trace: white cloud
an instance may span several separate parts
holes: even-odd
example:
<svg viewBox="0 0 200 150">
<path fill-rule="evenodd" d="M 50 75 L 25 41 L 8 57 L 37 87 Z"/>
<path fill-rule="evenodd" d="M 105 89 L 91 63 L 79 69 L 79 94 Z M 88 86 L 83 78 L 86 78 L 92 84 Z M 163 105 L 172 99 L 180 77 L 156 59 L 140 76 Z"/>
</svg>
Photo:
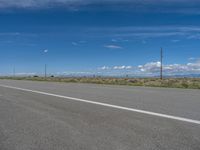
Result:
<svg viewBox="0 0 200 150">
<path fill-rule="evenodd" d="M 124 74 L 136 75 L 147 76 L 145 75 L 150 76 L 159 75 L 161 63 L 158 61 L 156 62 L 150 62 L 143 65 L 138 65 L 137 67 L 129 66 L 121 65 L 123 66 L 117 66 L 111 67 L 105 66 L 101 67 L 101 70 L 107 71 L 108 74 L 112 74 L 113 73 L 121 75 Z M 179 75 L 196 74 L 200 74 L 200 60 L 192 63 L 182 64 L 171 64 L 163 65 L 163 71 L 164 75 Z"/>
<path fill-rule="evenodd" d="M 127 66 L 123 65 L 121 66 L 117 66 L 111 67 L 105 66 L 98 68 L 101 70 L 129 70 L 134 68 L 131 66 Z"/>
<path fill-rule="evenodd" d="M 64 5 L 71 6 L 75 5 L 82 6 L 94 4 L 105 4 L 109 5 L 118 4 L 123 4 L 129 6 L 141 8 L 141 6 L 156 5 L 156 6 L 160 4 L 162 6 L 168 4 L 166 5 L 172 6 L 175 4 L 183 5 L 184 6 L 189 3 L 191 4 L 195 2 L 195 3 L 199 4 L 199 0 L 189 0 L 191 1 L 185 0 L 144 0 L 101 0 L 103 1 L 95 0 L 0 0 L 0 7 L 4 8 L 13 7 L 27 8 L 32 7 L 46 7 L 56 5 Z M 174 9 L 179 10 L 176 6 Z M 189 7 L 188 9 L 190 10 L 191 8 Z M 195 5 L 192 6 L 195 7 Z"/>
<path fill-rule="evenodd" d="M 72 75 L 72 74 L 77 75 L 81 75 L 81 74 L 85 75 L 88 74 L 86 75 L 90 74 L 94 74 L 91 72 L 80 71 L 74 72 L 76 71 L 72 72 L 74 71 L 66 71 L 59 74 L 62 75 Z M 59 75 L 58 72 L 57 75 Z"/>
<path fill-rule="evenodd" d="M 99 3 L 99 1 L 97 0 L 0 0 L 0 8 L 10 8 L 14 7 L 21 8 L 35 8 L 35 7 L 39 8 L 43 7 L 47 8 L 53 6 L 51 7 L 59 5 L 62 6 L 64 5 L 69 7 L 78 6 L 83 6 L 93 4 Z M 122 0 L 114 0 L 116 1 L 110 0 L 104 0 L 104 3 L 108 3 L 110 2 L 114 3 L 118 1 L 118 2 Z"/>
<path fill-rule="evenodd" d="M 118 42 L 118 40 L 116 39 L 111 39 L 112 42 Z"/>
<path fill-rule="evenodd" d="M 48 53 L 48 49 L 46 49 L 45 48 L 44 53 Z"/>
<path fill-rule="evenodd" d="M 200 62 L 196 61 L 198 62 L 183 64 L 175 64 L 163 65 L 163 69 L 164 73 L 168 75 L 179 74 L 187 74 L 200 73 Z M 139 70 L 144 73 L 150 73 L 154 74 L 159 73 L 160 69 L 160 67 L 161 63 L 159 62 L 149 62 L 151 63 L 146 63 L 148 64 L 138 66 Z"/>
<path fill-rule="evenodd" d="M 96 0 L 0 0 L 0 11 L 3 9 L 21 8 L 26 9 L 34 9 L 32 8 L 46 9 L 58 7 L 64 7 L 69 10 L 73 11 L 77 11 L 83 8 L 84 9 L 88 7 L 86 6 L 95 6 L 95 7 L 96 9 L 102 9 L 102 5 L 108 6 L 108 7 L 104 9 L 114 10 L 120 10 L 124 11 L 125 10 L 129 10 L 137 12 L 152 12 L 157 13 L 157 12 L 167 13 L 171 13 L 192 14 L 200 14 L 199 5 L 200 4 L 199 0 L 100 0 L 102 1 Z M 100 6 L 98 8 L 96 6 Z M 94 9 L 90 9 L 88 10 L 92 10 Z"/>
<path fill-rule="evenodd" d="M 45 7 L 43 6 L 48 5 L 53 2 L 59 3 L 63 3 L 65 1 L 60 0 L 62 1 L 57 0 L 53 1 L 54 0 L 0 0 L 0 7 L 3 8 L 15 7 L 20 8 L 24 8 L 39 7 Z"/>
<path fill-rule="evenodd" d="M 81 40 L 80 41 L 74 42 L 72 42 L 73 47 L 74 46 L 78 46 L 83 45 L 87 43 L 87 41 Z"/>
<path fill-rule="evenodd" d="M 188 58 L 188 60 L 192 61 L 197 59 L 193 57 L 189 57 L 191 58 Z"/>
<path fill-rule="evenodd" d="M 121 70 L 121 69 L 125 69 L 127 67 L 125 66 L 116 66 L 112 68 L 116 70 L 118 69 Z"/>
<path fill-rule="evenodd" d="M 114 66 L 113 69 L 115 70 L 119 70 L 130 69 L 134 68 L 131 66 Z"/>
<path fill-rule="evenodd" d="M 87 41 L 81 40 L 79 41 L 70 43 L 74 46 L 77 46 L 82 45 L 87 43 Z"/>
<path fill-rule="evenodd" d="M 134 67 L 130 66 L 126 66 L 126 69 L 132 69 Z"/>
<path fill-rule="evenodd" d="M 111 69 L 109 67 L 105 66 L 98 68 L 101 70 L 106 70 Z"/>
<path fill-rule="evenodd" d="M 115 49 L 124 49 L 120 46 L 116 45 L 107 45 L 103 47 L 106 47 L 104 48 Z"/>
<path fill-rule="evenodd" d="M 159 67 L 160 69 L 161 63 L 159 62 L 149 62 L 151 63 L 147 63 L 144 65 L 139 65 L 138 67 L 141 72 L 155 72 L 159 71 Z"/>
</svg>

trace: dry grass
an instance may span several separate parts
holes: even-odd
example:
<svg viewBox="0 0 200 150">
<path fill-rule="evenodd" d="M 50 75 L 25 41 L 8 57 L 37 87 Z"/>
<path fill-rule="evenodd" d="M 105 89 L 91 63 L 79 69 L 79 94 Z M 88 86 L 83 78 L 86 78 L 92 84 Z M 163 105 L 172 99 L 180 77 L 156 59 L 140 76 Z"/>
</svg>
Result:
<svg viewBox="0 0 200 150">
<path fill-rule="evenodd" d="M 62 78 L 64 77 L 45 78 L 47 79 L 40 77 L 14 77 L 16 78 L 8 77 L 1 77 L 1 79 L 6 79 L 23 80 L 42 81 L 56 82 L 60 82 L 83 83 L 105 84 L 116 85 L 122 85 L 137 86 L 156 87 L 178 88 L 195 89 L 200 89 L 200 78 L 168 78 L 161 80 L 157 78 L 121 78 L 101 77 L 92 78 L 88 77 L 68 77 Z"/>
</svg>

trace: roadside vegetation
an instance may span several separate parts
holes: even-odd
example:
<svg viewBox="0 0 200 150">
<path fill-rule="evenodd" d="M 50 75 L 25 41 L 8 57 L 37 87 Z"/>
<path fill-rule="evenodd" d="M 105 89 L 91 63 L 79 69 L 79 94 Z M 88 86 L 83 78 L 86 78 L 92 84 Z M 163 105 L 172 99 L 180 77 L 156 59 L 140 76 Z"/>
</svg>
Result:
<svg viewBox="0 0 200 150">
<path fill-rule="evenodd" d="M 5 79 L 22 80 L 41 81 L 57 82 L 76 83 L 89 83 L 100 84 L 119 85 L 139 86 L 152 87 L 157 87 L 176 88 L 197 89 L 200 89 L 200 78 L 166 78 L 162 80 L 161 80 L 157 78 L 122 78 L 102 77 L 49 77 L 45 79 L 44 77 L 39 77 L 35 76 L 37 77 L 0 77 L 0 79 Z"/>
</svg>

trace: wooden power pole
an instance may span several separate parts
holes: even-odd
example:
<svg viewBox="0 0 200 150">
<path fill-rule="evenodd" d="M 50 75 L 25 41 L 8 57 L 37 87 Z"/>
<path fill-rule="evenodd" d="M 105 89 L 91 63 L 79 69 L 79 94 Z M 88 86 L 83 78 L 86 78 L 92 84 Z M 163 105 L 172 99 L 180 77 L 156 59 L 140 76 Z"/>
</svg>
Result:
<svg viewBox="0 0 200 150">
<path fill-rule="evenodd" d="M 163 78 L 163 49 L 161 47 L 160 56 L 160 64 L 161 62 L 160 69 L 160 77 L 161 81 Z"/>
<path fill-rule="evenodd" d="M 47 77 L 47 64 L 45 64 L 45 81 Z"/>
<path fill-rule="evenodd" d="M 16 75 L 15 71 L 16 73 L 15 67 L 14 65 L 13 70 L 13 76 L 15 79 L 15 73 Z"/>
</svg>

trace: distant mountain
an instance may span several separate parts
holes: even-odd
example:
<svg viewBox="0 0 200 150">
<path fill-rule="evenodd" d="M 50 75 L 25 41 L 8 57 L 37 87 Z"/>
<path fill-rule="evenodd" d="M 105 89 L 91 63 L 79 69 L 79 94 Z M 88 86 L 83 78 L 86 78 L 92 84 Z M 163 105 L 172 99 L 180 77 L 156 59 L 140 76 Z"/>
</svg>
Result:
<svg viewBox="0 0 200 150">
<path fill-rule="evenodd" d="M 165 77 L 169 77 L 180 78 L 185 78 L 183 77 L 188 78 L 200 78 L 200 74 L 189 74 L 185 75 L 169 75 Z"/>
</svg>

